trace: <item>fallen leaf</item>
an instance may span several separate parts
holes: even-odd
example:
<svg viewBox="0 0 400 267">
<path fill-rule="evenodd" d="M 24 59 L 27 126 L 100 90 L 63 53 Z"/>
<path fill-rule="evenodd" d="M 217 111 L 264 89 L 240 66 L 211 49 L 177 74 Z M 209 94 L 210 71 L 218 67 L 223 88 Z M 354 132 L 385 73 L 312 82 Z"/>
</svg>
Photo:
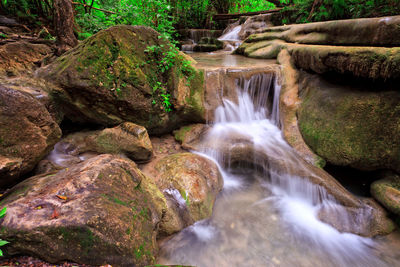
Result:
<svg viewBox="0 0 400 267">
<path fill-rule="evenodd" d="M 67 200 L 67 197 L 65 196 L 60 195 L 56 195 L 59 199 L 66 200 Z"/>
<path fill-rule="evenodd" d="M 51 218 L 52 219 L 57 219 L 59 216 L 59 214 L 56 208 L 54 208 Z"/>
<path fill-rule="evenodd" d="M 38 206 L 33 209 L 39 210 L 42 209 L 42 206 Z"/>
</svg>

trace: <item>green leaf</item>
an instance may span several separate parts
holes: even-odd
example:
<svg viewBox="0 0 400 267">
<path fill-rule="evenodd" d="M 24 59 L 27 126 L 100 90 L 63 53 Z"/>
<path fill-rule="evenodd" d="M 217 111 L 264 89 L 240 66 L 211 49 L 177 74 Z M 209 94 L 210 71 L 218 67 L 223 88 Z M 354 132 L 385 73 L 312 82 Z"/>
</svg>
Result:
<svg viewBox="0 0 400 267">
<path fill-rule="evenodd" d="M 0 212 L 0 218 L 4 217 L 7 211 L 7 207 L 4 207 Z"/>
<path fill-rule="evenodd" d="M 0 246 L 5 246 L 3 245 L 9 244 L 9 242 L 4 240 L 0 240 Z"/>
</svg>

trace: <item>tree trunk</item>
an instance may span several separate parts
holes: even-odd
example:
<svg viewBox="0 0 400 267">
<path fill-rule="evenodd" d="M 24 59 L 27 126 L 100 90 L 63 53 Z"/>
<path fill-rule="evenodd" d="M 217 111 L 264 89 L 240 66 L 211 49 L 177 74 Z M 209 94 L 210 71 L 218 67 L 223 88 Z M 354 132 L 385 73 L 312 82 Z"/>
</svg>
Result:
<svg viewBox="0 0 400 267">
<path fill-rule="evenodd" d="M 74 11 L 70 0 L 54 0 L 54 25 L 57 41 L 57 54 L 59 55 L 73 47 L 75 47 L 78 43 L 73 31 L 74 25 Z"/>
</svg>

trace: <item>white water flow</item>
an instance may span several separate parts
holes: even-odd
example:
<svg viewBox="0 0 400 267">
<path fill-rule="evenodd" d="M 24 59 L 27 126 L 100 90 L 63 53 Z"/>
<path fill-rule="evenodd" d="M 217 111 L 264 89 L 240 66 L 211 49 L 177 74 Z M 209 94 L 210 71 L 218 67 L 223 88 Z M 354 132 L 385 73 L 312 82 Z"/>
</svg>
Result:
<svg viewBox="0 0 400 267">
<path fill-rule="evenodd" d="M 217 163 L 223 175 L 225 185 L 215 204 L 212 217 L 185 229 L 161 245 L 160 263 L 199 266 L 343 266 L 391 266 L 378 257 L 374 243 L 371 239 L 348 233 L 340 232 L 331 226 L 319 220 L 318 213 L 322 210 L 327 210 L 344 224 L 355 224 L 354 220 L 322 187 L 313 184 L 306 179 L 292 174 L 292 170 L 305 169 L 304 164 L 283 138 L 279 126 L 279 114 L 278 101 L 280 89 L 276 76 L 272 74 L 257 74 L 248 79 L 238 79 L 237 84 L 238 101 L 224 100 L 222 105 L 215 112 L 215 122 L 203 143 L 203 149 L 199 153 Z M 239 154 L 249 146 L 253 149 L 265 153 L 270 160 L 266 165 L 250 154 Z M 242 164 L 238 160 L 253 161 L 254 165 Z"/>
<path fill-rule="evenodd" d="M 225 50 L 232 51 L 239 47 L 242 42 L 239 37 L 239 34 L 242 28 L 242 26 L 240 25 L 238 25 L 218 38 L 218 40 L 222 41 L 225 43 L 224 48 Z"/>
</svg>

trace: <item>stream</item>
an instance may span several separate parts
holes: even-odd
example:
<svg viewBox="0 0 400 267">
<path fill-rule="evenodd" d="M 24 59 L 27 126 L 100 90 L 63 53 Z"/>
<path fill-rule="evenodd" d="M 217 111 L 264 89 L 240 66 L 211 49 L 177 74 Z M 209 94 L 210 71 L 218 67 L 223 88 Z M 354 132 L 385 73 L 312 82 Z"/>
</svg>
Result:
<svg viewBox="0 0 400 267">
<path fill-rule="evenodd" d="M 224 178 L 224 187 L 215 204 L 212 217 L 206 220 L 200 221 L 168 239 L 160 242 L 160 257 L 157 263 L 199 266 L 348 266 L 400 266 L 399 236 L 396 232 L 386 237 L 368 238 L 345 232 L 340 232 L 330 225 L 319 220 L 318 213 L 322 210 L 327 210 L 346 224 L 356 223 L 347 212 L 323 187 L 313 184 L 308 180 L 293 174 L 290 170 L 305 168 L 295 152 L 284 140 L 279 125 L 279 73 L 269 74 L 255 74 L 250 77 L 241 77 L 236 80 L 237 102 L 225 98 L 222 105 L 216 109 L 212 128 L 202 142 L 202 148 L 195 152 L 207 157 L 217 163 Z M 232 165 L 225 163 L 235 156 L 225 152 L 233 150 L 244 143 L 225 142 L 220 140 L 241 140 L 252 144 L 255 149 L 263 151 L 272 160 L 267 164 L 259 163 L 255 157 L 253 165 Z M 240 65 L 243 59 L 244 64 L 254 65 L 245 58 L 224 54 L 205 54 L 193 56 L 201 65 L 209 61 L 212 67 Z M 356 220 L 368 215 L 361 211 Z M 220 145 L 230 145 L 228 150 Z"/>
</svg>

